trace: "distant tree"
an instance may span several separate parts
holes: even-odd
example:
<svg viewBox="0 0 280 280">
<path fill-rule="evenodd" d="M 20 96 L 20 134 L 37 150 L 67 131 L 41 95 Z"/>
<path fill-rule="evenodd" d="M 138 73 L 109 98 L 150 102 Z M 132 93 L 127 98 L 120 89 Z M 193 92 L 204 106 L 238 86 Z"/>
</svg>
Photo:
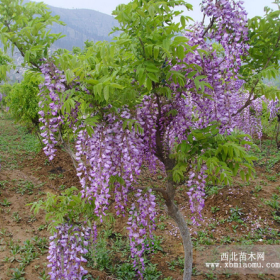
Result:
<svg viewBox="0 0 280 280">
<path fill-rule="evenodd" d="M 43 80 L 42 76 L 38 73 L 28 71 L 24 73 L 23 79 L 20 83 L 16 83 L 12 86 L 10 91 L 6 97 L 7 106 L 9 106 L 9 113 L 12 115 L 16 122 L 18 122 L 26 126 L 35 128 L 37 133 L 39 130 L 39 117 L 38 113 L 39 109 L 38 102 L 39 104 L 39 95 L 38 97 L 39 90 L 39 86 Z"/>
</svg>

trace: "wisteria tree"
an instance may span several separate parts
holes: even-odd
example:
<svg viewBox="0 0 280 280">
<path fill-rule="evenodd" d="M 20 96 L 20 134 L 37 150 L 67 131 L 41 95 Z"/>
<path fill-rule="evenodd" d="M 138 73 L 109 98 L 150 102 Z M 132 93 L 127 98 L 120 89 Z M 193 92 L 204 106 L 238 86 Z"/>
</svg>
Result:
<svg viewBox="0 0 280 280">
<path fill-rule="evenodd" d="M 204 187 L 207 180 L 229 184 L 240 168 L 240 176 L 249 178 L 252 172 L 252 157 L 248 156 L 243 146 L 253 144 L 245 139 L 249 136 L 232 134 L 234 128 L 241 129 L 250 134 L 256 133 L 261 134 L 261 127 L 258 117 L 261 110 L 261 102 L 257 100 L 247 105 L 237 115 L 236 113 L 246 100 L 248 93 L 243 91 L 243 81 L 239 80 L 238 73 L 243 55 L 247 54 L 248 49 L 247 40 L 246 14 L 240 3 L 224 1 L 204 1 L 202 8 L 206 16 L 211 17 L 210 25 L 205 28 L 203 24 L 195 24 L 183 37 L 176 34 L 183 33 L 188 17 L 181 16 L 181 24 L 173 22 L 173 18 L 181 13 L 172 10 L 175 6 L 184 5 L 190 10 L 191 6 L 183 1 L 155 1 L 133 1 L 127 5 L 119 5 L 114 13 L 121 26 L 115 30 L 123 31 L 114 43 L 97 43 L 78 57 L 65 53 L 61 56 L 48 61 L 40 68 L 45 77 L 45 81 L 41 89 L 41 119 L 46 154 L 52 159 L 55 155 L 56 134 L 63 142 L 63 126 L 68 123 L 76 137 L 76 153 L 72 155 L 77 164 L 77 171 L 82 187 L 82 196 L 95 203 L 95 214 L 102 220 L 108 208 L 109 198 L 114 197 L 118 214 L 129 214 L 128 229 L 132 255 L 139 277 L 143 277 L 144 262 L 143 255 L 145 248 L 144 237 L 154 229 L 155 207 L 155 194 L 161 195 L 165 201 L 168 215 L 176 222 L 182 236 L 185 253 L 184 279 L 190 279 L 192 272 L 192 246 L 188 227 L 174 200 L 176 187 L 184 182 L 190 201 L 193 223 L 198 223 L 204 203 Z M 52 279 L 67 278 L 74 273 L 70 268 L 62 271 L 60 264 L 62 260 L 57 257 L 58 249 L 61 253 L 62 236 L 72 228 L 75 233 L 74 225 L 66 223 L 59 228 L 56 246 L 51 246 Z M 149 187 L 145 188 L 137 186 L 137 180 L 143 164 L 149 165 L 151 173 L 160 167 L 166 174 L 166 188 Z M 128 195 L 131 191 L 136 195 L 128 211 Z M 63 250 L 68 251 L 68 247 L 64 245 Z M 250 110 L 254 110 L 255 114 L 250 114 Z"/>
<path fill-rule="evenodd" d="M 45 79 L 40 88 L 40 120 L 45 153 L 51 161 L 55 155 L 57 143 L 61 143 L 72 156 L 82 188 L 81 194 L 67 205 L 72 207 L 84 198 L 84 207 L 93 207 L 92 216 L 102 220 L 108 211 L 109 199 L 114 197 L 117 214 L 128 215 L 128 228 L 131 252 L 139 278 L 143 277 L 144 263 L 143 254 L 146 249 L 144 239 L 148 235 L 152 237 L 152 231 L 155 227 L 156 205 L 155 195 L 162 196 L 165 202 L 168 215 L 175 221 L 181 233 L 185 254 L 184 280 L 192 277 L 192 246 L 188 226 L 175 201 L 177 185 L 184 185 L 190 201 L 193 224 L 199 223 L 204 203 L 204 187 L 207 182 L 230 184 L 233 178 L 238 172 L 242 178 L 249 179 L 253 171 L 253 158 L 247 154 L 246 148 L 253 145 L 249 139 L 254 134 L 261 136 L 260 114 L 262 109 L 261 90 L 261 76 L 278 70 L 275 60 L 268 56 L 264 65 L 258 68 L 244 57 L 255 59 L 257 45 L 248 46 L 255 36 L 248 37 L 248 25 L 245 12 L 240 1 L 216 1 L 206 0 L 202 2 L 203 22 L 191 25 L 189 17 L 181 16 L 180 23 L 174 23 L 174 17 L 181 14 L 172 8 L 182 5 L 191 10 L 191 6 L 181 0 L 168 1 L 150 0 L 135 0 L 126 5 L 119 5 L 113 13 L 121 25 L 116 30 L 122 31 L 113 43 L 101 42 L 89 44 L 83 52 L 74 54 L 64 51 L 51 58 L 40 61 L 40 69 Z M 80 279 L 86 272 L 81 265 L 85 260 L 82 256 L 88 243 L 93 242 L 97 226 L 77 220 L 77 215 L 67 214 L 64 208 L 56 233 L 51 237 L 50 255 L 51 279 Z M 164 188 L 150 186 L 140 187 L 137 183 L 143 165 L 149 166 L 151 172 L 161 169 L 166 177 Z M 70 132 L 76 141 L 74 152 L 65 138 Z M 248 78 L 251 72 L 260 75 L 253 81 Z M 34 207 L 40 208 L 44 203 L 38 203 Z M 207 18 L 211 18 L 209 24 L 205 24 Z M 279 45 L 276 39 L 275 48 Z"/>
</svg>

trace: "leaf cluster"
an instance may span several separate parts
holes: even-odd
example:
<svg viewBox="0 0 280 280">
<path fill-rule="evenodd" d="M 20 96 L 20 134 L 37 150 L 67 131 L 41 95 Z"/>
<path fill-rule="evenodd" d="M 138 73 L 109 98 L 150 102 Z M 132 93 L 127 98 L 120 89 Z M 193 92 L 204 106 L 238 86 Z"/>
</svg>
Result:
<svg viewBox="0 0 280 280">
<path fill-rule="evenodd" d="M 0 92 L 2 93 L 3 97 L 2 102 L 1 100 L 1 105 L 2 105 L 6 106 L 6 102 L 7 104 L 6 99 L 7 95 L 9 94 L 12 88 L 12 85 L 8 84 L 9 83 L 5 83 L 1 85 L 0 86 Z"/>
<path fill-rule="evenodd" d="M 2 51 L 2 49 L 0 49 L 0 81 L 5 80 L 6 80 L 6 75 L 11 69 L 15 68 L 15 65 L 13 63 L 11 58 Z"/>
<path fill-rule="evenodd" d="M 250 47 L 247 54 L 243 59 L 243 63 L 240 70 L 240 74 L 247 83 L 247 88 L 253 88 L 255 84 L 256 84 L 263 79 L 275 79 L 279 74 L 280 48 L 279 49 L 280 37 L 280 9 L 278 4 L 278 10 L 273 10 L 269 8 L 266 8 L 266 13 L 264 17 L 257 16 L 248 20 L 249 38 L 249 43 Z M 269 93 L 270 92 L 266 92 L 266 94 L 271 100 Z M 274 3 L 279 4 L 279 0 Z"/>
<path fill-rule="evenodd" d="M 183 64 L 186 68 L 191 67 L 182 62 L 188 52 L 193 52 L 196 46 L 191 47 L 187 44 L 188 39 L 181 35 L 185 29 L 186 23 L 192 18 L 181 15 L 182 11 L 175 11 L 174 8 L 181 5 L 189 10 L 193 7 L 182 0 L 168 1 L 155 0 L 149 1 L 137 1 L 135 0 L 126 5 L 119 5 L 113 13 L 121 26 L 114 28 L 114 31 L 121 31 L 120 37 L 116 38 L 116 42 L 124 56 L 123 56 L 129 63 L 124 66 L 139 86 L 143 88 L 142 92 L 146 93 L 156 89 L 157 93 L 170 97 L 171 92 L 168 86 L 171 82 L 178 83 L 182 88 L 185 84 L 186 80 L 183 74 L 176 71 L 171 71 L 172 66 L 176 64 Z M 173 18 L 180 15 L 180 23 L 174 23 Z"/>
<path fill-rule="evenodd" d="M 207 176 L 207 181 L 211 181 L 217 184 L 231 184 L 234 176 L 236 176 L 239 170 L 240 175 L 243 180 L 249 180 L 253 172 L 254 174 L 253 162 L 256 158 L 248 154 L 244 146 L 256 146 L 248 139 L 251 139 L 249 135 L 238 133 L 233 133 L 230 135 L 220 135 L 219 130 L 216 124 L 202 129 L 191 130 L 187 137 L 187 140 L 183 140 L 176 148 L 176 151 L 173 156 L 176 160 L 177 164 L 173 170 L 173 180 L 176 182 L 180 182 L 186 178 L 185 170 L 187 170 L 188 166 L 192 163 L 197 171 L 201 170 L 201 165 L 206 164 L 207 168 L 206 172 Z"/>
<path fill-rule="evenodd" d="M 79 190 L 75 187 L 71 187 L 63 192 L 61 195 L 56 195 L 48 192 L 46 200 L 40 200 L 36 202 L 28 204 L 26 205 L 32 205 L 31 210 L 36 214 L 41 210 L 45 210 L 46 214 L 45 218 L 47 222 L 50 222 L 48 228 L 51 232 L 55 231 L 56 226 L 63 223 L 76 224 L 80 225 L 80 221 L 87 221 L 87 224 L 90 226 L 92 221 L 96 219 L 96 217 L 93 213 L 95 208 L 94 201 L 90 201 L 81 197 L 81 193 L 75 194 L 75 192 Z"/>
<path fill-rule="evenodd" d="M 38 105 L 39 99 L 38 95 L 39 91 L 39 85 L 42 81 L 42 77 L 37 73 L 32 72 L 27 70 L 24 75 L 23 79 L 21 83 L 15 83 L 12 87 L 6 98 L 7 104 L 9 107 L 9 112 L 13 117 L 16 121 L 28 126 L 38 126 L 39 122 L 39 117 L 38 113 L 39 109 Z"/>
</svg>

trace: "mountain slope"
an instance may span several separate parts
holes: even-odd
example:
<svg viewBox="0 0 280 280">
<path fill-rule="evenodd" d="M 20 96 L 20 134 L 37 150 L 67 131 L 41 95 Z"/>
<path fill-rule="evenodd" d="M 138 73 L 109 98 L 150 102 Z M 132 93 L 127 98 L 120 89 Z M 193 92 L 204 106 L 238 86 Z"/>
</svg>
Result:
<svg viewBox="0 0 280 280">
<path fill-rule="evenodd" d="M 93 41 L 101 41 L 106 40 L 111 41 L 114 35 L 109 36 L 108 34 L 110 33 L 113 27 L 117 25 L 117 21 L 113 17 L 93 10 L 85 9 L 66 9 L 48 6 L 51 10 L 53 15 L 60 15 L 60 20 L 67 24 L 66 26 L 54 25 L 52 28 L 52 32 L 57 33 L 61 33 L 66 36 L 55 43 L 54 46 L 56 48 L 65 48 L 71 50 L 73 46 L 82 48 L 86 40 Z"/>
<path fill-rule="evenodd" d="M 113 27 L 118 25 L 118 22 L 114 18 L 114 17 L 100 12 L 88 9 L 68 9 L 55 7 L 47 5 L 53 15 L 60 15 L 60 20 L 64 22 L 67 26 L 63 26 L 56 24 L 51 27 L 52 33 L 61 33 L 66 36 L 58 41 L 53 45 L 52 49 L 64 48 L 70 50 L 74 47 L 78 47 L 83 48 L 85 40 L 94 41 L 102 41 L 104 40 L 111 41 L 116 34 L 108 35 L 112 30 Z M 23 3 L 31 2 L 28 0 L 24 0 Z"/>
</svg>

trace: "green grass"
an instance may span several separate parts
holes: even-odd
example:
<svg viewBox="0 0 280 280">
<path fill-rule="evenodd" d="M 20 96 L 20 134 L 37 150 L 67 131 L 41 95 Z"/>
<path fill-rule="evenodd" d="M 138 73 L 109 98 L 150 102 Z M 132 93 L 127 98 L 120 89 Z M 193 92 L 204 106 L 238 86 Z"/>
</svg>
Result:
<svg viewBox="0 0 280 280">
<path fill-rule="evenodd" d="M 132 280 L 137 279 L 138 276 L 133 265 L 133 261 L 131 257 L 129 242 L 128 238 L 118 233 L 109 232 L 108 228 L 103 229 L 100 235 L 94 248 L 87 248 L 89 252 L 83 256 L 88 260 L 86 266 L 103 271 L 112 276 L 113 278 L 120 279 Z M 146 249 L 144 253 L 144 260 L 145 264 L 144 279 L 151 280 L 162 279 L 162 272 L 157 269 L 157 264 L 152 264 L 148 256 L 151 256 L 152 252 L 156 252 L 163 251 L 161 246 L 162 240 L 159 236 L 154 236 L 154 240 L 146 240 L 145 244 L 150 246 L 151 249 Z M 176 261 L 176 265 L 181 265 L 182 261 L 181 259 Z"/>
<path fill-rule="evenodd" d="M 26 266 L 28 266 L 31 262 L 47 252 L 49 242 L 47 238 L 43 237 L 36 237 L 30 240 L 28 239 L 23 242 L 23 245 L 19 245 L 19 243 L 12 240 L 6 242 L 6 246 L 8 246 L 10 251 L 9 255 L 5 257 L 2 261 L 9 263 L 14 263 L 18 266 L 6 272 L 11 278 L 9 279 L 26 279 L 22 277 L 25 273 L 24 270 Z M 49 277 L 43 268 L 41 274 L 40 272 L 41 279 L 49 279 Z M 37 269 L 40 267 L 38 265 Z"/>
<path fill-rule="evenodd" d="M 277 149 L 277 147 L 275 139 L 272 140 L 268 139 L 267 140 L 263 140 L 261 144 L 261 148 L 258 150 L 254 149 L 250 149 L 249 153 L 257 157 L 258 159 L 257 163 L 262 166 L 265 166 L 267 172 L 270 172 L 271 168 L 273 168 L 275 164 L 279 162 L 280 160 L 280 150 Z M 276 179 L 272 175 L 270 179 L 269 177 L 269 180 L 273 181 Z M 259 145 L 259 139 L 257 142 Z"/>
<path fill-rule="evenodd" d="M 23 151 L 27 153 L 34 153 L 38 152 L 41 148 L 40 143 L 36 136 L 30 133 L 26 128 L 14 123 L 5 115 L 4 119 L 0 119 L 0 130 L 4 132 L 0 134 L 0 151 L 5 152 L 12 153 L 16 153 L 20 151 Z"/>
<path fill-rule="evenodd" d="M 4 114 L 0 120 L 0 131 L 4 132 L 0 134 L 0 163 L 4 168 L 13 169 L 18 167 L 18 160 L 24 158 L 22 157 L 31 156 L 39 152 L 42 148 L 40 142 L 36 136 L 32 134 L 25 128 L 19 125 L 13 123 L 13 122 L 8 115 Z"/>
</svg>

